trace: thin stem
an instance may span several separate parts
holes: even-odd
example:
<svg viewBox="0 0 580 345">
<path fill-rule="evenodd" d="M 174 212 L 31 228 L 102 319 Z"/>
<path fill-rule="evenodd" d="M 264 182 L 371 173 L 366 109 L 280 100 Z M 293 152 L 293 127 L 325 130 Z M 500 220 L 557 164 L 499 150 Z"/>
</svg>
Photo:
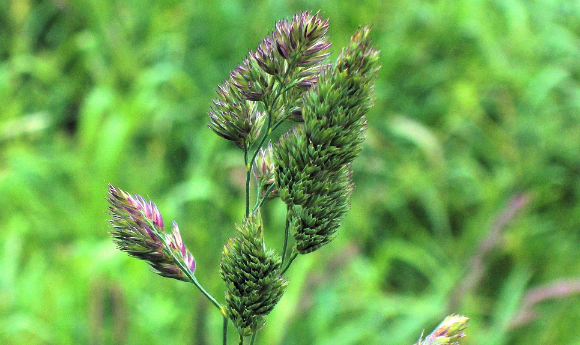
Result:
<svg viewBox="0 0 580 345">
<path fill-rule="evenodd" d="M 227 317 L 225 310 L 215 298 L 208 293 L 201 285 L 197 280 L 194 275 L 192 271 L 187 267 L 183 261 L 179 259 L 173 251 L 167 249 L 166 253 L 169 253 L 172 257 L 174 262 L 179 268 L 196 287 L 201 291 L 204 296 L 209 299 L 212 304 L 218 308 L 224 317 Z M 165 237 L 165 234 L 161 234 L 157 232 L 156 227 L 150 219 L 144 214 L 143 214 L 146 221 L 151 229 L 157 233 L 157 236 L 162 243 L 163 248 L 168 248 Z"/>
<path fill-rule="evenodd" d="M 244 158 L 246 169 L 245 193 L 245 218 L 249 218 L 250 193 L 250 189 L 251 171 L 253 162 L 256 154 L 254 154 L 254 155 L 251 162 L 248 162 L 248 150 L 246 147 L 244 150 Z"/>
<path fill-rule="evenodd" d="M 281 275 L 283 275 L 288 269 L 294 260 L 298 255 L 298 253 L 294 252 L 293 252 L 291 256 L 286 265 L 287 266 L 283 268 L 280 274 Z"/>
<path fill-rule="evenodd" d="M 290 71 L 288 69 L 285 73 L 283 80 L 278 79 L 277 90 L 273 90 L 272 94 L 274 97 L 270 103 L 266 98 L 264 101 L 264 110 L 266 113 L 267 118 L 266 129 L 265 133 L 263 135 L 250 160 L 247 159 L 247 148 L 245 154 L 245 161 L 247 169 L 251 170 L 251 167 L 260 149 L 275 127 L 277 127 L 283 120 L 280 121 L 273 125 L 272 120 L 273 115 L 272 112 L 276 103 L 280 97 L 282 95 L 291 88 L 283 82 L 288 76 Z"/>
<path fill-rule="evenodd" d="M 186 274 L 186 275 L 190 280 L 210 301 L 213 304 L 218 308 L 224 317 L 225 318 L 227 318 L 227 315 L 224 308 L 223 308 L 217 300 L 206 291 L 197 280 L 191 271 L 180 262 L 174 256 L 174 259 L 175 263 L 179 266 L 180 270 Z"/>
<path fill-rule="evenodd" d="M 227 339 L 228 323 L 228 319 L 224 314 L 223 321 L 223 339 L 222 343 L 223 345 L 227 345 Z"/>
<path fill-rule="evenodd" d="M 240 334 L 239 339 L 239 345 L 243 345 L 244 341 L 244 337 Z"/>
<path fill-rule="evenodd" d="M 251 167 L 260 149 L 266 140 L 269 135 L 271 130 L 272 118 L 271 111 L 268 109 L 272 109 L 267 107 L 266 109 L 267 117 L 266 131 L 262 137 L 255 151 L 252 156 L 250 161 L 248 163 L 247 156 L 247 152 L 246 155 L 246 165 L 251 171 Z"/>
<path fill-rule="evenodd" d="M 250 343 L 250 345 L 254 345 L 255 343 L 255 342 L 257 335 L 258 331 L 256 330 L 252 335 Z"/>
<path fill-rule="evenodd" d="M 265 202 L 267 201 L 268 197 L 275 188 L 276 186 L 277 185 L 273 184 L 269 186 L 265 193 L 264 197 L 260 199 L 258 199 L 256 204 L 254 207 L 252 212 L 255 213 L 258 209 L 262 207 Z"/>
<path fill-rule="evenodd" d="M 282 254 L 282 258 L 281 267 L 283 267 L 285 262 L 287 250 L 289 235 L 289 227 L 290 223 L 289 216 L 289 206 L 287 206 L 287 212 L 285 228 L 284 237 L 283 249 Z"/>
</svg>

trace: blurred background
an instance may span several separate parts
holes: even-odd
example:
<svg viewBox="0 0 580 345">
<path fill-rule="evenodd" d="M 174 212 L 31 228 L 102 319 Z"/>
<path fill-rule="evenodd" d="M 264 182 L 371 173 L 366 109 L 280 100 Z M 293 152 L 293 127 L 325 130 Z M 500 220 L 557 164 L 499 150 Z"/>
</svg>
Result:
<svg viewBox="0 0 580 345">
<path fill-rule="evenodd" d="M 243 217 L 243 158 L 240 150 L 207 129 L 207 113 L 217 85 L 274 27 L 275 22 L 305 9 L 329 19 L 334 58 L 360 24 L 373 24 L 372 39 L 381 52 L 381 69 L 376 88 L 376 105 L 368 115 L 369 126 L 364 152 L 354 163 L 355 190 L 350 211 L 335 242 L 310 255 L 299 257 L 288 272 L 289 288 L 258 337 L 258 344 L 413 344 L 424 329 L 428 334 L 447 314 L 458 313 L 471 317 L 465 344 L 580 344 L 580 2 L 560 0 L 433 0 L 287 1 L 127 0 L 9 0 L 0 2 L 0 344 L 221 344 L 221 316 L 192 285 L 151 274 L 146 265 L 116 250 L 108 234 L 107 183 L 154 200 L 167 222 L 177 220 L 185 242 L 197 260 L 197 279 L 221 302 L 224 290 L 218 271 L 221 248 Z M 265 205 L 266 245 L 280 251 L 285 209 L 279 202 Z M 230 341 L 236 342 L 235 330 L 230 326 Z"/>
</svg>

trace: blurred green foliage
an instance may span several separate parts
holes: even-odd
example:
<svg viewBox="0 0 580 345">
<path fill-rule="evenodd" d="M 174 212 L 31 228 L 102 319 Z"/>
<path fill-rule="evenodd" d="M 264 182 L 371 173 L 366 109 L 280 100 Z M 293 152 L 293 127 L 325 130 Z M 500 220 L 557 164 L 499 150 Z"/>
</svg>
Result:
<svg viewBox="0 0 580 345">
<path fill-rule="evenodd" d="M 354 166 L 356 185 L 351 211 L 332 245 L 296 261 L 289 273 L 290 287 L 257 339 L 259 344 L 411 344 L 452 312 L 471 317 L 465 344 L 553 344 L 577 342 L 580 337 L 580 199 L 580 3 L 576 1 L 474 0 L 313 1 L 41 0 L 7 0 L 0 3 L 0 344 L 218 344 L 221 336 L 221 317 L 193 286 L 152 275 L 144 264 L 115 250 L 108 233 L 105 195 L 108 183 L 155 200 L 167 222 L 174 218 L 198 263 L 197 278 L 221 302 L 224 289 L 217 270 L 222 247 L 243 215 L 243 159 L 236 146 L 217 137 L 205 125 L 214 89 L 278 21 L 306 8 L 328 18 L 335 55 L 360 24 L 373 24 L 373 40 L 382 53 L 376 105 L 371 111 L 365 150 Z M 264 211 L 267 245 L 280 250 L 285 209 L 273 202 Z"/>
</svg>

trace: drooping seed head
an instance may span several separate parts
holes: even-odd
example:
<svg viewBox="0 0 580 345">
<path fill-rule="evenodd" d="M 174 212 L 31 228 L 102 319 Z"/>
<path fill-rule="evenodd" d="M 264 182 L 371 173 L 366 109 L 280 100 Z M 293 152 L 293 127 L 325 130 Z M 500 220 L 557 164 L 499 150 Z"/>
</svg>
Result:
<svg viewBox="0 0 580 345">
<path fill-rule="evenodd" d="M 182 270 L 179 264 L 193 274 L 195 270 L 195 260 L 183 243 L 176 222 L 173 223 L 173 232 L 165 235 L 163 220 L 157 207 L 152 201 L 147 201 L 139 195 L 131 195 L 109 184 L 109 195 L 108 200 L 111 205 L 109 209 L 111 217 L 110 223 L 113 229 L 111 235 L 118 249 L 133 257 L 146 261 L 154 272 L 162 276 L 184 281 L 190 281 L 186 274 Z"/>
</svg>

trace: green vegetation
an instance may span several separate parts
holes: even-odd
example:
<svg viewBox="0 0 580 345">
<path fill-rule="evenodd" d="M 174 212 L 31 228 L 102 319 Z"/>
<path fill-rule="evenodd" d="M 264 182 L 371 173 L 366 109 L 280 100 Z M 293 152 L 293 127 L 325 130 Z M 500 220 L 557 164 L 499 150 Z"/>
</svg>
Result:
<svg viewBox="0 0 580 345">
<path fill-rule="evenodd" d="M 207 299 L 189 284 L 151 274 L 146 265 L 115 250 L 108 233 L 107 182 L 154 200 L 167 221 L 176 219 L 183 239 L 196 261 L 196 277 L 213 296 L 223 303 L 223 283 L 217 273 L 223 245 L 245 213 L 245 167 L 237 146 L 216 136 L 206 125 L 214 90 L 249 51 L 255 48 L 277 20 L 307 9 L 329 18 L 333 60 L 359 25 L 373 23 L 371 35 L 381 54 L 376 104 L 369 112 L 364 150 L 354 163 L 352 206 L 332 244 L 295 261 L 286 274 L 290 284 L 259 336 L 257 344 L 412 344 L 436 326 L 447 315 L 457 313 L 471 317 L 464 344 L 573 344 L 580 336 L 580 86 L 580 5 L 573 1 L 473 0 L 439 1 L 300 1 L 294 2 L 228 1 L 218 5 L 208 1 L 144 0 L 140 1 L 14 0 L 0 3 L 0 344 L 220 344 L 222 319 Z M 262 211 L 268 243 L 283 243 L 286 206 L 279 202 L 266 205 Z"/>
</svg>

